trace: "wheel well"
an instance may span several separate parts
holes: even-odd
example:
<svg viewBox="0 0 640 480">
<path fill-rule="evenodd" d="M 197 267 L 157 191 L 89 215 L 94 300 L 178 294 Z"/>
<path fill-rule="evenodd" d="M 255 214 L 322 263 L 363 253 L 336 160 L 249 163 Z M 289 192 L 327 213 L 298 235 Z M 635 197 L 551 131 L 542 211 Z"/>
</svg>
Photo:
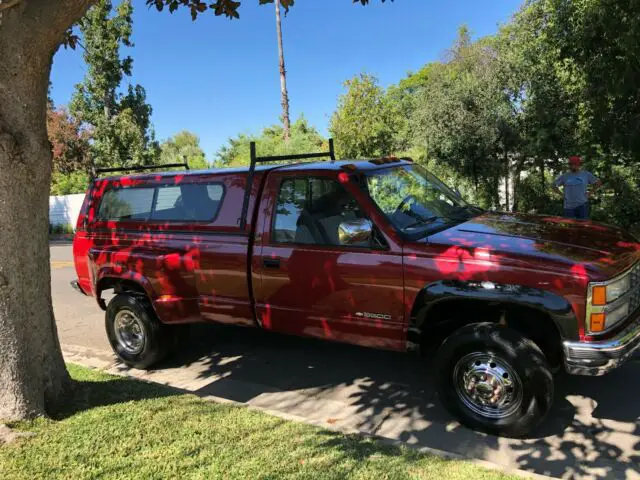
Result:
<svg viewBox="0 0 640 480">
<path fill-rule="evenodd" d="M 421 331 L 421 347 L 428 349 L 438 347 L 450 335 L 459 328 L 470 323 L 483 322 L 491 322 L 503 324 L 519 332 L 534 342 L 543 351 L 552 367 L 559 367 L 562 362 L 562 340 L 558 329 L 550 315 L 535 308 L 531 307 L 500 302 L 491 302 L 480 300 L 448 300 L 440 302 L 431 308 L 426 314 Z"/>
<path fill-rule="evenodd" d="M 110 277 L 105 277 L 98 282 L 96 290 L 96 296 L 98 303 L 103 310 L 106 310 L 106 305 L 102 295 L 103 292 L 109 290 L 114 290 L 114 294 L 127 293 L 134 293 L 146 297 L 148 296 L 144 288 L 138 283 L 134 281 L 125 279 Z"/>
</svg>

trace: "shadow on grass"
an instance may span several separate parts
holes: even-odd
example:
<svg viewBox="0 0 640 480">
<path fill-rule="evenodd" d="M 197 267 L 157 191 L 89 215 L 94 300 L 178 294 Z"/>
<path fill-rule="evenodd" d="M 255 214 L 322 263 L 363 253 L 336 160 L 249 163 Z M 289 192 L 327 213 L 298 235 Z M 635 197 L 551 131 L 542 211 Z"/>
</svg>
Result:
<svg viewBox="0 0 640 480">
<path fill-rule="evenodd" d="M 638 359 L 603 378 L 573 377 L 562 374 L 556 378 L 556 392 L 554 406 L 547 420 L 526 438 L 515 440 L 494 437 L 471 431 L 457 424 L 437 399 L 429 363 L 415 356 L 274 334 L 248 329 L 202 325 L 193 327 L 190 342 L 181 353 L 158 366 L 158 370 L 195 365 L 200 380 L 211 379 L 210 383 L 195 392 L 201 395 L 213 395 L 245 402 L 273 392 L 301 392 L 318 400 L 339 400 L 357 417 L 355 427 L 372 435 L 391 436 L 409 444 L 425 446 L 483 459 L 502 459 L 521 469 L 554 476 L 621 478 L 640 474 L 640 385 L 636 380 L 640 370 Z M 294 412 L 299 405 L 279 404 L 274 409 Z"/>
<path fill-rule="evenodd" d="M 35 440 L 23 448 L 0 450 L 0 478 L 85 478 L 89 471 L 94 478 L 311 478 L 405 478 L 410 474 L 442 477 L 502 479 L 503 475 L 496 472 L 487 472 L 467 462 L 454 462 L 357 435 L 347 435 L 267 415 L 261 412 L 232 405 L 207 402 L 192 396 L 181 396 L 179 390 L 135 380 L 115 377 L 71 365 L 70 369 L 76 381 L 75 394 L 69 397 L 66 407 L 55 412 L 57 420 L 68 420 L 54 426 L 43 422 Z"/>
<path fill-rule="evenodd" d="M 174 396 L 187 393 L 178 389 L 123 377 L 113 376 L 99 380 L 77 379 L 73 381 L 71 390 L 57 408 L 49 412 L 50 417 L 55 420 L 62 420 L 81 412 L 95 408 L 129 402 Z M 70 370 L 75 371 L 81 371 L 71 365 Z"/>
</svg>

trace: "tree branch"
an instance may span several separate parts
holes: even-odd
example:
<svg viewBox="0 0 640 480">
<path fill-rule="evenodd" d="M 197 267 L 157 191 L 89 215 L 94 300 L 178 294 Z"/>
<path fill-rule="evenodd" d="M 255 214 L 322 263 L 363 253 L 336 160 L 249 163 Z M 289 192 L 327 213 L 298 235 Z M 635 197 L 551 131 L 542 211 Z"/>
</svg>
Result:
<svg viewBox="0 0 640 480">
<path fill-rule="evenodd" d="M 29 44 L 35 49 L 39 44 L 47 50 L 39 50 L 53 52 L 64 40 L 65 32 L 85 14 L 86 10 L 97 0 L 31 0 L 27 1 L 21 0 L 0 0 L 0 8 L 10 4 L 15 7 L 2 15 L 3 27 L 0 31 L 0 35 L 8 38 L 23 39 L 26 34 L 30 39 Z"/>
<path fill-rule="evenodd" d="M 8 9 L 16 5 L 22 1 L 24 0 L 0 0 L 0 13 L 3 11 Z"/>
</svg>

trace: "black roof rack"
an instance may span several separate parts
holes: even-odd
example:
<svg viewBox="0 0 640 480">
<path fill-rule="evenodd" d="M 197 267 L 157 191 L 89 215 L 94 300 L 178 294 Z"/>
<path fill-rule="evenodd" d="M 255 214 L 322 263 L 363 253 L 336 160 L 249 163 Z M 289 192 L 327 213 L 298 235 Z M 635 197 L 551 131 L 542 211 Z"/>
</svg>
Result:
<svg viewBox="0 0 640 480">
<path fill-rule="evenodd" d="M 329 157 L 331 161 L 336 161 L 333 139 L 329 139 L 329 152 L 297 154 L 259 157 L 256 154 L 256 142 L 250 142 L 250 153 L 251 159 L 245 191 L 240 222 L 240 229 L 244 231 L 246 226 L 248 206 L 257 163 L 265 163 L 286 161 L 295 160 L 304 160 L 308 159 Z"/>
<path fill-rule="evenodd" d="M 158 165 L 129 166 L 127 167 L 115 167 L 99 168 L 94 170 L 94 177 L 102 173 L 128 172 L 129 171 L 140 171 L 181 167 L 189 171 L 189 167 L 187 162 L 182 163 L 178 163 Z"/>
</svg>

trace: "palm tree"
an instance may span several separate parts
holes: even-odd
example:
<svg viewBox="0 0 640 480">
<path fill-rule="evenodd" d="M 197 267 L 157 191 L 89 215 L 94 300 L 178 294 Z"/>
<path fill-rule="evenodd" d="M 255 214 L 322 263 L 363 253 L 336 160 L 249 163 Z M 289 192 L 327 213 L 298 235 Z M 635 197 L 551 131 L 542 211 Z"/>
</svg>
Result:
<svg viewBox="0 0 640 480">
<path fill-rule="evenodd" d="M 280 0 L 275 0 L 277 34 L 278 40 L 279 62 L 281 93 L 281 100 L 284 131 L 284 138 L 285 142 L 288 142 L 290 135 L 289 102 L 286 83 L 286 73 L 284 59 L 283 45 L 281 23 L 280 4 Z"/>
</svg>

